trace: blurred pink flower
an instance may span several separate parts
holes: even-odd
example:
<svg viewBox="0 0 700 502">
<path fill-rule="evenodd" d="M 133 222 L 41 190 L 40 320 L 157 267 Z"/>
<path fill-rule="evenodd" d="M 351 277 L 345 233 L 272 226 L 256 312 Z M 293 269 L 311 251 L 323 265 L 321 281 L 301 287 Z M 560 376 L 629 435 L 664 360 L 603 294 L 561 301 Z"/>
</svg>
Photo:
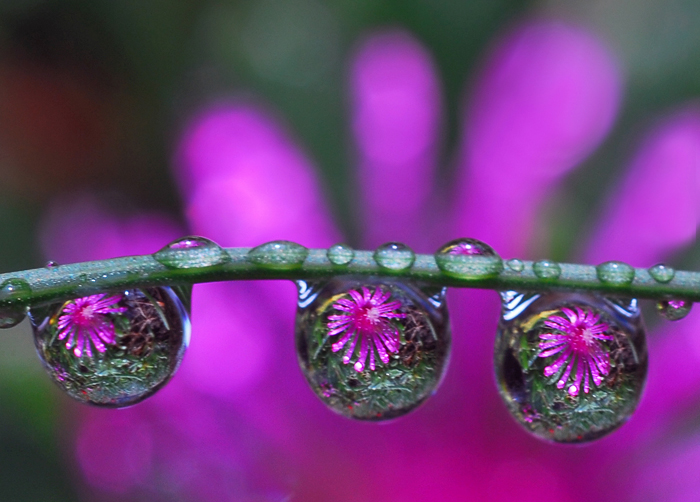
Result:
<svg viewBox="0 0 700 502">
<path fill-rule="evenodd" d="M 626 484 L 648 474 L 646 464 L 630 462 L 636 453 L 651 455 L 654 443 L 674 421 L 677 399 L 699 395 L 700 375 L 692 361 L 700 358 L 696 337 L 699 316 L 691 313 L 679 332 L 653 342 L 649 389 L 636 418 L 612 437 L 581 450 L 550 446 L 526 435 L 508 416 L 492 384 L 491 345 L 498 318 L 498 299 L 481 291 L 453 291 L 450 300 L 455 337 L 452 364 L 439 393 L 419 411 L 383 427 L 350 422 L 327 411 L 305 386 L 292 350 L 294 290 L 288 283 L 197 285 L 193 302 L 193 342 L 180 372 L 162 392 L 137 407 L 120 412 L 124 425 L 132 422 L 144 441 L 122 443 L 94 432 L 111 427 L 113 416 L 102 410 L 86 410 L 78 434 L 78 459 L 89 484 L 108 493 L 142 494 L 180 500 L 332 500 L 343 501 L 464 500 L 577 501 L 615 498 L 633 500 Z M 527 255 L 541 206 L 557 192 L 559 182 L 602 142 L 617 116 L 621 92 L 620 72 L 606 47 L 585 29 L 554 20 L 525 22 L 502 36 L 487 57 L 469 96 L 450 218 L 443 218 L 448 195 L 435 192 L 434 180 L 441 113 L 438 80 L 428 51 L 410 33 L 394 30 L 370 35 L 357 48 L 350 65 L 351 112 L 364 214 L 364 242 L 373 245 L 398 238 L 430 250 L 459 234 L 483 239 L 504 255 Z M 272 239 L 289 239 L 307 246 L 326 247 L 342 239 L 331 221 L 313 165 L 268 110 L 236 100 L 203 109 L 185 128 L 176 155 L 176 176 L 182 189 L 189 230 L 228 246 L 253 246 Z M 700 137 L 691 133 L 700 114 L 690 105 L 654 132 L 628 172 L 629 184 L 615 193 L 598 228 L 614 228 L 593 234 L 590 255 L 649 265 L 688 244 L 690 223 L 697 229 L 697 203 L 673 202 L 675 190 L 658 190 L 646 205 L 639 196 L 659 183 L 657 166 L 664 164 L 664 179 L 694 186 Z M 132 234 L 141 217 L 117 219 L 93 202 L 93 209 L 52 209 L 42 237 L 49 256 L 65 261 L 155 251 L 175 236 L 152 242 L 152 235 L 167 235 L 175 224 L 155 217 L 149 233 Z M 653 242 L 646 240 L 646 220 L 675 222 Z M 55 247 L 68 230 L 80 246 L 63 251 Z M 347 479 L 363 479 L 348 490 Z M 623 224 L 631 213 L 636 224 Z"/>
</svg>

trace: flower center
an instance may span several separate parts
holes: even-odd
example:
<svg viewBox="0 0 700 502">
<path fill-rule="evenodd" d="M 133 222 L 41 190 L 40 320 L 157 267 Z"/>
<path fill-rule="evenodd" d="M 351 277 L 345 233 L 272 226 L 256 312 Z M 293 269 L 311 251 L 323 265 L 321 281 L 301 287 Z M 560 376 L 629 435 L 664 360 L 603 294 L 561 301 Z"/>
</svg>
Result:
<svg viewBox="0 0 700 502">
<path fill-rule="evenodd" d="M 379 323 L 381 322 L 381 312 L 374 306 L 364 306 L 359 308 L 357 312 L 356 323 L 357 330 L 365 334 L 371 334 L 375 332 Z"/>
</svg>

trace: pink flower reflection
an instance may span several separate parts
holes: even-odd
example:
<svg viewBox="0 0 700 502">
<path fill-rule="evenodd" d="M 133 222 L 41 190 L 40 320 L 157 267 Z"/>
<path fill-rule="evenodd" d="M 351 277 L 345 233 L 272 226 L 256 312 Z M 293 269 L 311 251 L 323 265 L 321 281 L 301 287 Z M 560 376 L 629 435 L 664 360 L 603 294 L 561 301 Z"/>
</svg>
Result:
<svg viewBox="0 0 700 502">
<path fill-rule="evenodd" d="M 678 365 L 679 350 L 693 346 L 689 333 L 678 346 L 667 342 L 656 364 L 677 367 L 673 382 L 657 377 L 650 409 L 643 400 L 637 417 L 611 437 L 586 449 L 557 448 L 528 437 L 508 416 L 493 386 L 491 345 L 497 322 L 497 300 L 481 291 L 451 293 L 455 348 L 451 368 L 439 393 L 418 412 L 381 427 L 350 422 L 325 410 L 305 386 L 292 351 L 293 290 L 283 284 L 198 285 L 191 352 L 170 385 L 151 400 L 124 412 L 149 425 L 150 454 L 130 455 L 128 442 L 104 441 L 95 431 L 110 430 L 109 414 L 88 413 L 78 430 L 78 455 L 88 482 L 108 492 L 149 493 L 176 500 L 279 500 L 287 496 L 307 501 L 402 500 L 606 500 L 611 492 L 629 498 L 625 488 L 643 466 L 629 467 L 636 452 L 654 448 L 648 423 L 659 437 L 673 422 L 676 398 L 692 399 L 700 388 L 700 378 L 692 365 Z M 459 234 L 482 238 L 504 255 L 525 254 L 541 203 L 557 192 L 558 182 L 601 142 L 615 118 L 620 97 L 620 72 L 602 42 L 582 28 L 551 20 L 525 23 L 502 37 L 477 76 L 458 166 L 460 182 L 455 186 L 456 210 L 439 240 L 414 223 L 416 209 L 432 222 L 442 221 L 424 194 L 406 202 L 391 191 L 405 181 L 408 194 L 430 193 L 439 100 L 435 77 L 427 50 L 406 33 L 372 34 L 360 47 L 352 62 L 353 133 L 358 147 L 359 180 L 368 205 L 382 212 L 383 196 L 396 203 L 367 225 L 367 240 L 375 232 L 389 240 L 395 231 L 409 243 L 425 240 L 433 249 Z M 236 102 L 206 108 L 186 127 L 177 154 L 177 176 L 184 196 L 190 232 L 201 233 L 225 245 L 253 246 L 270 239 L 291 239 L 309 246 L 326 246 L 339 241 L 310 161 L 269 112 Z M 691 208 L 660 204 L 650 208 L 638 206 L 640 217 L 687 218 Z M 644 233 L 644 224 L 619 227 L 623 238 L 633 241 Z M 70 227 L 82 233 L 80 222 L 53 220 L 53 236 Z M 107 219 L 103 226 L 119 242 L 126 226 Z M 115 487 L 113 473 L 122 470 L 147 474 L 127 477 L 122 487 Z M 109 238 L 83 243 L 85 247 L 104 254 Z M 647 178 L 651 175 L 634 162 L 629 176 Z M 621 205 L 637 196 L 626 189 L 616 197 Z M 678 248 L 678 240 L 659 251 L 659 257 Z M 598 239 L 593 243 L 604 253 L 611 242 Z M 671 163 L 668 174 L 675 179 L 677 166 Z M 625 259 L 639 257 L 634 246 Z"/>
<path fill-rule="evenodd" d="M 407 314 L 395 312 L 402 307 L 399 301 L 387 302 L 391 295 L 390 291 L 385 292 L 378 286 L 373 294 L 369 288 L 362 286 L 362 294 L 355 290 L 349 290 L 348 295 L 352 298 L 339 298 L 332 307 L 341 313 L 328 316 L 328 336 L 340 335 L 340 339 L 334 342 L 331 351 L 336 352 L 347 346 L 345 353 L 342 359 L 345 364 L 350 363 L 355 348 L 359 340 L 360 350 L 357 360 L 354 364 L 354 369 L 358 372 L 364 371 L 368 354 L 370 370 L 375 370 L 375 350 L 383 364 L 389 364 L 389 353 L 397 353 L 399 348 L 399 331 L 389 319 L 405 318 Z"/>
</svg>

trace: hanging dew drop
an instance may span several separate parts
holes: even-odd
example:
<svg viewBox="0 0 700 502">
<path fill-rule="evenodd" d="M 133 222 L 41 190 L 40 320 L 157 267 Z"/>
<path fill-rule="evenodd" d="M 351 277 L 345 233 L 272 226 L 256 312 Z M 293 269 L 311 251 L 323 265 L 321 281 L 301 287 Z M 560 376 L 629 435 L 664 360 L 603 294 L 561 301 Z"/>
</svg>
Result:
<svg viewBox="0 0 700 502">
<path fill-rule="evenodd" d="M 450 276 L 465 279 L 481 279 L 496 276 L 503 270 L 503 261 L 491 247 L 476 239 L 462 238 L 451 241 L 440 248 L 435 254 L 435 260 L 438 266 L 443 273 Z"/>
<path fill-rule="evenodd" d="M 395 242 L 391 242 L 382 245 L 376 249 L 373 256 L 375 261 L 381 268 L 392 271 L 401 271 L 409 269 L 413 264 L 415 260 L 415 253 L 409 247 L 404 244 Z"/>
<path fill-rule="evenodd" d="M 561 274 L 561 268 L 559 264 L 555 262 L 548 260 L 541 260 L 533 263 L 533 270 L 536 276 L 541 279 L 548 280 L 555 280 L 559 278 Z"/>
<path fill-rule="evenodd" d="M 511 259 L 507 261 L 506 262 L 506 266 L 511 270 L 518 273 L 522 272 L 524 269 L 524 264 L 521 260 L 517 259 Z"/>
<path fill-rule="evenodd" d="M 16 307 L 8 307 L 0 309 L 0 329 L 5 329 L 13 327 L 19 324 L 26 316 L 27 308 L 18 306 Z"/>
<path fill-rule="evenodd" d="M 656 304 L 657 312 L 664 318 L 670 321 L 676 321 L 685 318 L 691 311 L 693 302 L 681 299 L 669 299 L 660 301 Z"/>
<path fill-rule="evenodd" d="M 603 283 L 611 285 L 622 286 L 631 284 L 635 276 L 635 269 L 626 263 L 615 261 L 609 261 L 595 267 L 598 279 Z"/>
<path fill-rule="evenodd" d="M 291 270 L 299 268 L 302 266 L 308 254 L 308 249 L 302 245 L 288 241 L 280 240 L 266 243 L 251 249 L 248 253 L 248 260 L 259 267 L 274 270 Z"/>
<path fill-rule="evenodd" d="M 216 266 L 230 261 L 229 255 L 219 245 L 212 241 L 203 237 L 192 236 L 175 240 L 153 255 L 154 259 L 166 267 L 176 269 L 202 268 Z"/>
<path fill-rule="evenodd" d="M 649 274 L 656 282 L 663 283 L 668 283 L 673 279 L 675 275 L 675 271 L 672 267 L 662 264 L 658 264 L 648 269 Z"/>
<path fill-rule="evenodd" d="M 190 339 L 190 327 L 189 314 L 177 294 L 167 286 L 86 296 L 47 306 L 30 309 L 29 314 L 33 329 L 35 345 L 39 356 L 51 379 L 71 397 L 81 402 L 104 407 L 117 408 L 133 405 L 152 395 L 167 383 L 179 366 Z"/>
<path fill-rule="evenodd" d="M 31 289 L 27 281 L 17 278 L 12 278 L 3 282 L 0 286 L 0 301 L 6 302 L 5 306 L 0 309 L 0 329 L 4 329 L 13 327 L 20 323 L 26 316 L 27 308 L 24 304 L 20 303 L 28 299 L 31 294 Z"/>
<path fill-rule="evenodd" d="M 406 414 L 426 400 L 437 388 L 446 370 L 450 348 L 450 331 L 443 290 L 425 292 L 414 285 L 397 280 L 366 277 L 342 277 L 321 283 L 298 282 L 299 296 L 296 325 L 296 343 L 298 359 L 303 372 L 314 393 L 332 410 L 347 417 L 364 420 L 386 420 Z"/>
<path fill-rule="evenodd" d="M 327 251 L 327 257 L 332 264 L 336 266 L 345 266 L 349 264 L 353 259 L 355 254 L 352 248 L 344 244 L 337 244 L 330 247 Z"/>
<path fill-rule="evenodd" d="M 537 437 L 554 442 L 573 443 L 590 441 L 602 437 L 619 427 L 631 416 L 639 401 L 647 373 L 647 351 L 644 325 L 636 302 L 614 302 L 594 294 L 575 293 L 526 294 L 510 291 L 502 294 L 503 306 L 495 348 L 495 366 L 499 391 L 513 417 L 526 429 Z"/>
</svg>

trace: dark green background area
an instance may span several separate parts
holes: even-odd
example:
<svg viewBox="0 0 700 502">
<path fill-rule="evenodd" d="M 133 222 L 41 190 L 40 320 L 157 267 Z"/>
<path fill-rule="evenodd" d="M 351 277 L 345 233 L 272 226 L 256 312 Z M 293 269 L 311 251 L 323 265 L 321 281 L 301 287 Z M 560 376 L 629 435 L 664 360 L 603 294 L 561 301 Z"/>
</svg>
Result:
<svg viewBox="0 0 700 502">
<path fill-rule="evenodd" d="M 464 91 L 495 35 L 529 14 L 557 15 L 590 26 L 608 40 L 625 69 L 626 87 L 620 118 L 603 146 L 565 183 L 566 196 L 553 201 L 545 218 L 553 236 L 549 259 L 570 260 L 600 214 L 590 208 L 599 207 L 649 125 L 662 114 L 700 94 L 700 3 L 695 0 L 609 0 L 605 2 L 505 0 L 268 0 L 264 1 L 142 0 L 6 0 L 0 3 L 0 67 L 33 68 L 58 79 L 68 79 L 120 112 L 104 119 L 106 129 L 116 131 L 111 156 L 74 176 L 61 189 L 104 191 L 124 209 L 160 209 L 181 217 L 180 200 L 170 173 L 173 145 L 189 113 L 215 98 L 238 92 L 277 111 L 320 170 L 335 217 L 353 243 L 357 234 L 353 201 L 358 200 L 351 173 L 353 159 L 348 117 L 347 58 L 362 35 L 378 27 L 401 26 L 419 38 L 434 55 L 444 95 L 444 113 L 441 176 L 449 176 L 460 135 Z M 14 341 L 0 359 L 0 380 L 0 501 L 66 501 L 78 499 L 73 462 L 64 450 L 70 436 L 70 420 L 59 420 L 66 403 L 42 376 L 29 342 Z M 39 266 L 43 263 L 37 240 L 37 224 L 48 202 L 57 194 L 38 180 L 21 192 L 0 186 L 0 272 Z M 677 258 L 673 265 L 696 269 L 700 263 L 700 250 L 695 246 Z M 0 145 L 0 171 L 11 163 L 23 169 L 22 160 L 9 157 Z M 39 173 L 55 166 L 39 162 L 33 168 Z M 30 336 L 25 327 L 10 336 Z"/>
</svg>

